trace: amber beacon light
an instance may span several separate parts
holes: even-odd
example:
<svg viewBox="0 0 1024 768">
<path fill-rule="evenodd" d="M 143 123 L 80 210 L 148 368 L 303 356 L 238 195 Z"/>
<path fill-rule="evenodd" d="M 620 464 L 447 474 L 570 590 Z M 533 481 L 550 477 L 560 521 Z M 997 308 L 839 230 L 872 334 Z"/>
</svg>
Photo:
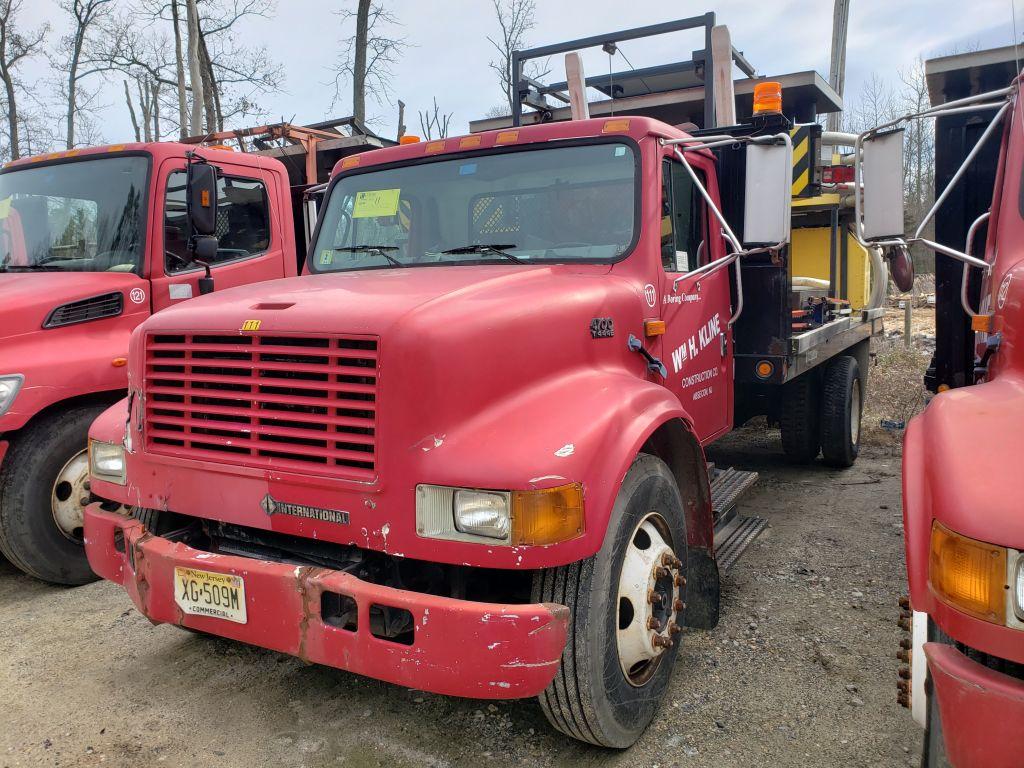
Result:
<svg viewBox="0 0 1024 768">
<path fill-rule="evenodd" d="M 756 115 L 761 114 L 782 113 L 782 93 L 781 84 L 776 81 L 765 81 L 756 84 L 754 88 L 753 105 L 753 113 Z"/>
</svg>

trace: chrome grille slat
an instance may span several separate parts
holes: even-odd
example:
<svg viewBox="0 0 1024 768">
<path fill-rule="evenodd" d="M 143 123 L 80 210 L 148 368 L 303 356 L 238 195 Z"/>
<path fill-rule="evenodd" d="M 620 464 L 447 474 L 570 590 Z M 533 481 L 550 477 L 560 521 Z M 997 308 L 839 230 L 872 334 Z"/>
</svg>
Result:
<svg viewBox="0 0 1024 768">
<path fill-rule="evenodd" d="M 208 333 L 152 334 L 147 335 L 144 383 L 146 447 L 151 453 L 187 458 L 233 462 L 244 466 L 308 472 L 367 482 L 377 478 L 377 441 L 378 339 L 358 336 L 308 336 L 254 333 L 243 336 Z"/>
</svg>

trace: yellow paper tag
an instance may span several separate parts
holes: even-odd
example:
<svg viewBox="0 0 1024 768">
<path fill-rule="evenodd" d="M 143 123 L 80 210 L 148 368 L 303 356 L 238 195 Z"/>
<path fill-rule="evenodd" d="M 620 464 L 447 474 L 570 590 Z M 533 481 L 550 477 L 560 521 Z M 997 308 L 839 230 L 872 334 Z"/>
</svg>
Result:
<svg viewBox="0 0 1024 768">
<path fill-rule="evenodd" d="M 12 196 L 7 197 L 7 198 L 0 200 L 0 220 L 8 218 L 10 214 L 12 201 Z"/>
<path fill-rule="evenodd" d="M 333 251 L 330 249 L 324 249 L 320 251 L 319 264 L 323 266 L 326 265 L 331 265 L 333 262 Z"/>
<path fill-rule="evenodd" d="M 361 218 L 393 216 L 397 213 L 400 194 L 400 189 L 389 189 L 385 190 L 365 191 L 357 193 L 353 209 L 353 218 Z"/>
</svg>

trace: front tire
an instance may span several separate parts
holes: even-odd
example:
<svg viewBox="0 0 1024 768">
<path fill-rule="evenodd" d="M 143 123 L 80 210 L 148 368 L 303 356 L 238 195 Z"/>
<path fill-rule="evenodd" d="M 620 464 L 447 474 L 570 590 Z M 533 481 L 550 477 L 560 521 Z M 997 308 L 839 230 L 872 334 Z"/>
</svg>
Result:
<svg viewBox="0 0 1024 768">
<path fill-rule="evenodd" d="M 922 768 L 952 768 L 946 752 L 941 720 L 937 699 L 933 692 L 928 692 L 927 727 L 924 742 L 924 753 L 922 757 Z"/>
<path fill-rule="evenodd" d="M 13 440 L 0 470 L 0 551 L 15 566 L 30 576 L 55 584 L 78 585 L 97 580 L 87 561 L 82 535 L 81 517 L 89 497 L 87 445 L 89 426 L 104 409 L 98 406 L 73 408 L 66 411 L 49 414 L 30 424 Z"/>
<path fill-rule="evenodd" d="M 685 515 L 679 490 L 669 469 L 659 458 L 641 453 L 630 468 L 616 498 L 601 551 L 592 558 L 566 566 L 539 571 L 534 580 L 533 600 L 564 604 L 572 611 L 568 637 L 557 676 L 538 700 L 549 722 L 558 730 L 574 738 L 604 747 L 623 748 L 631 746 L 649 725 L 666 690 L 678 650 L 683 617 L 687 555 Z"/>
</svg>

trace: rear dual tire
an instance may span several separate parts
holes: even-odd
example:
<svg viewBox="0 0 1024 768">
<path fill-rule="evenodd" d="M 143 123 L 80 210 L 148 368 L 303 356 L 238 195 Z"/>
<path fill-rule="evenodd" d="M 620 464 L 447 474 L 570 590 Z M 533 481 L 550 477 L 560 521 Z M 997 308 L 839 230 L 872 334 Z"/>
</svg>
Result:
<svg viewBox="0 0 1024 768">
<path fill-rule="evenodd" d="M 533 601 L 563 604 L 571 610 L 568 637 L 556 678 L 538 699 L 551 726 L 576 739 L 604 747 L 627 748 L 635 742 L 652 720 L 667 687 L 682 635 L 670 625 L 684 623 L 680 610 L 677 614 L 675 600 L 684 600 L 687 555 L 685 517 L 679 490 L 669 468 L 657 457 L 641 454 L 633 463 L 617 496 L 602 551 L 587 560 L 538 572 L 534 580 Z M 666 554 L 667 574 L 660 578 L 651 570 L 651 582 L 660 597 L 656 607 L 648 603 L 637 605 L 639 593 L 647 601 L 647 575 L 643 569 L 644 557 Z M 660 631 L 646 628 L 653 609 L 662 618 Z M 636 646 L 658 635 L 663 646 Z M 642 656 L 652 652 L 657 655 L 647 660 Z"/>
<path fill-rule="evenodd" d="M 862 378 L 858 362 L 854 357 L 840 356 L 829 362 L 819 376 L 815 370 L 807 372 L 783 386 L 780 422 L 783 450 L 793 463 L 805 464 L 814 461 L 821 454 L 826 465 L 839 468 L 851 467 L 858 456 L 863 400 Z"/>
</svg>

